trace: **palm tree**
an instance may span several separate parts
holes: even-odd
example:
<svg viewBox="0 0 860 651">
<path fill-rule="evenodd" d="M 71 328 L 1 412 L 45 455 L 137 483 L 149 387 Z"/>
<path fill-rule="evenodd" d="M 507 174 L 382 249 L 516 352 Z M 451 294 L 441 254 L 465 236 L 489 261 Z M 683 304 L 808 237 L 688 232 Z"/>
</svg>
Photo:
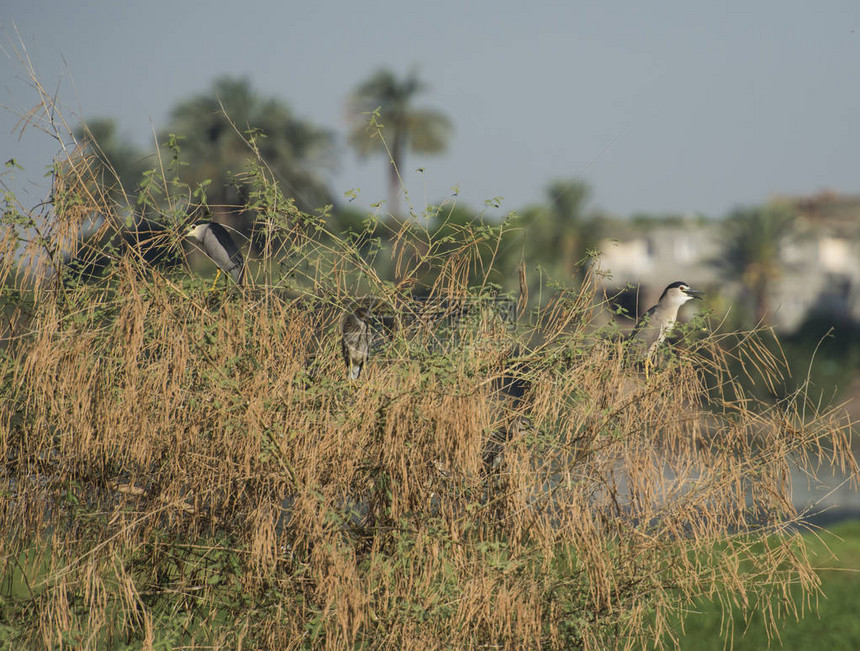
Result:
<svg viewBox="0 0 860 651">
<path fill-rule="evenodd" d="M 729 276 L 739 279 L 753 301 L 756 322 L 761 323 L 766 319 L 769 311 L 769 300 L 772 284 L 782 275 L 783 265 L 781 257 L 782 247 L 794 230 L 795 214 L 789 206 L 781 203 L 772 203 L 761 207 L 741 208 L 734 210 L 725 220 L 725 245 L 718 265 L 724 269 Z"/>
<path fill-rule="evenodd" d="M 591 189 L 587 183 L 578 179 L 560 179 L 549 184 L 545 189 L 546 202 L 527 208 L 521 214 L 522 229 L 518 234 L 521 252 L 512 246 L 511 252 L 516 256 L 524 255 L 530 265 L 539 264 L 553 275 L 555 280 L 565 282 L 573 278 L 582 278 L 582 264 L 587 248 L 595 246 L 598 226 L 587 207 Z"/>
<path fill-rule="evenodd" d="M 442 112 L 431 109 L 414 108 L 412 104 L 415 96 L 427 87 L 418 78 L 416 72 L 412 71 L 403 79 L 398 79 L 392 71 L 383 68 L 374 74 L 355 89 L 348 102 L 348 110 L 352 125 L 348 140 L 361 157 L 374 153 L 383 153 L 388 156 L 390 165 L 388 179 L 388 202 L 390 213 L 396 218 L 399 213 L 399 193 L 405 152 L 409 150 L 419 153 L 438 153 L 444 151 L 452 130 L 452 123 Z M 378 111 L 379 118 L 368 123 L 368 116 Z"/>
<path fill-rule="evenodd" d="M 578 179 L 558 180 L 551 183 L 547 189 L 549 201 L 550 217 L 557 235 L 551 242 L 551 250 L 560 262 L 564 276 L 578 276 L 581 272 L 580 267 L 588 245 L 593 245 L 594 238 L 587 237 L 585 207 L 590 197 L 591 189 L 587 183 Z"/>
<path fill-rule="evenodd" d="M 235 175 L 242 172 L 253 154 L 243 137 L 250 129 L 260 132 L 264 136 L 255 140 L 261 156 L 273 170 L 285 195 L 293 197 L 302 210 L 311 211 L 331 201 L 330 193 L 321 178 L 321 172 L 330 166 L 334 140 L 331 132 L 295 117 L 287 105 L 277 98 L 265 98 L 255 92 L 247 79 L 228 77 L 217 78 L 209 91 L 178 104 L 172 111 L 169 128 L 164 131 L 185 138 L 180 141 L 182 160 L 190 164 L 183 171 L 183 180 L 193 186 L 206 180 L 212 180 L 207 194 L 211 204 L 242 205 L 246 200 L 241 182 L 236 182 Z"/>
</svg>

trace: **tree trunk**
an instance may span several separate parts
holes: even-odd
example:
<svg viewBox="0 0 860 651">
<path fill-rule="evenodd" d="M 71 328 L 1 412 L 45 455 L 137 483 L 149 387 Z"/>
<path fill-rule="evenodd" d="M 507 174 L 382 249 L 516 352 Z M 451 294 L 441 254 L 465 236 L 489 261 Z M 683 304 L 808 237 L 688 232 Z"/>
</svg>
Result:
<svg viewBox="0 0 860 651">
<path fill-rule="evenodd" d="M 754 296 L 756 319 L 756 326 L 766 324 L 769 310 L 769 288 L 767 280 L 761 280 L 756 283 L 754 290 Z"/>
</svg>

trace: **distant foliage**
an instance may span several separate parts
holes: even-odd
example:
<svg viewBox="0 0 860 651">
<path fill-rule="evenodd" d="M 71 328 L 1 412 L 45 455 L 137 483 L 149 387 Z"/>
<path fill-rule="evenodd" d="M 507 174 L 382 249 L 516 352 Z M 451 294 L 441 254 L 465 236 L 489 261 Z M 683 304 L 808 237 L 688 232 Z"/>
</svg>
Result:
<svg viewBox="0 0 860 651">
<path fill-rule="evenodd" d="M 740 208 L 732 212 L 725 220 L 725 245 L 717 264 L 724 269 L 729 277 L 740 281 L 753 305 L 756 324 L 768 323 L 770 306 L 768 298 L 772 284 L 783 274 L 782 249 L 794 232 L 796 215 L 788 205 L 773 203 L 762 207 Z"/>
<path fill-rule="evenodd" d="M 122 202 L 127 192 L 134 194 L 141 176 L 148 166 L 145 153 L 120 135 L 114 120 L 102 118 L 91 120 L 75 129 L 75 137 L 83 146 L 83 150 L 93 157 L 98 167 L 93 173 L 103 187 L 113 194 L 116 201 Z"/>
<path fill-rule="evenodd" d="M 312 212 L 332 201 L 321 175 L 332 163 L 333 133 L 294 116 L 288 106 L 278 98 L 267 98 L 255 93 L 247 79 L 222 77 L 213 83 L 211 89 L 179 104 L 172 110 L 169 125 L 165 131 L 176 134 L 182 141 L 185 180 L 193 187 L 206 180 L 212 181 L 207 192 L 211 205 L 241 205 L 247 201 L 247 183 L 243 176 L 256 154 L 271 170 L 285 195 L 292 198 L 302 210 Z M 249 137 L 253 143 L 253 150 L 248 147 Z"/>
</svg>

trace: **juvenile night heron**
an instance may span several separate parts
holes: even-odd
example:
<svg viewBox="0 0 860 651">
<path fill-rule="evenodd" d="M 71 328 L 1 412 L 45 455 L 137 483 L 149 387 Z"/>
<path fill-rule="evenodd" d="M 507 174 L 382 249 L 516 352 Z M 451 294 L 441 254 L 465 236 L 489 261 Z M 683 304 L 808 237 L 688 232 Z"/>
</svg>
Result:
<svg viewBox="0 0 860 651">
<path fill-rule="evenodd" d="M 649 363 L 655 351 L 675 325 L 679 309 L 684 304 L 690 300 L 702 298 L 703 292 L 690 288 L 687 283 L 679 281 L 668 285 L 662 294 L 657 304 L 653 306 L 640 318 L 629 337 L 629 357 L 632 361 L 645 363 L 646 377 Z"/>
<path fill-rule="evenodd" d="M 245 268 L 244 259 L 239 249 L 225 227 L 215 222 L 197 224 L 185 236 L 195 241 L 196 245 L 217 265 L 218 270 L 213 287 L 213 289 L 222 271 L 231 277 L 237 284 L 242 286 Z"/>
<path fill-rule="evenodd" d="M 365 307 L 359 307 L 352 312 L 346 315 L 341 323 L 341 344 L 343 357 L 348 369 L 351 379 L 358 379 L 369 354 L 371 334 L 368 322 L 370 315 L 369 309 Z"/>
</svg>

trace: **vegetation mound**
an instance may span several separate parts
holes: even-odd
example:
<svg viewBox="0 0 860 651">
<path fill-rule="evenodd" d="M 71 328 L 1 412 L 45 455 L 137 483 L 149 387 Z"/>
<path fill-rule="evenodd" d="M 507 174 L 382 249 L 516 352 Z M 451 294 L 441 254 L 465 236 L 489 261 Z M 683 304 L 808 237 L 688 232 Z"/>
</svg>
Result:
<svg viewBox="0 0 860 651">
<path fill-rule="evenodd" d="M 702 321 L 646 378 L 624 364 L 623 341 L 606 333 L 593 268 L 574 289 L 558 288 L 531 306 L 522 267 L 519 300 L 499 298 L 498 283 L 518 272 L 500 264 L 512 224 L 454 223 L 444 220 L 438 229 L 370 217 L 359 232 L 330 233 L 325 214 L 303 214 L 285 197 L 259 158 L 245 173 L 248 202 L 234 209 L 249 220 L 246 285 L 215 288 L 180 263 L 188 221 L 206 213 L 205 195 L 182 185 L 178 166 L 152 170 L 133 219 L 93 174 L 92 156 L 79 154 L 58 165 L 51 219 L 41 221 L 7 207 L 2 262 L 4 332 L 0 360 L 0 560 L 0 610 L 8 639 L 17 644 L 228 648 L 385 647 L 426 648 L 620 646 L 671 639 L 678 614 L 703 595 L 774 617 L 797 611 L 795 583 L 806 599 L 817 587 L 791 496 L 791 468 L 813 469 L 824 460 L 856 473 L 841 414 L 812 405 L 802 390 L 774 403 L 751 397 L 744 382 L 770 386 L 783 372 L 781 360 L 761 342 L 768 332 L 712 335 Z M 358 304 L 370 307 L 375 343 L 359 381 L 349 380 L 340 353 L 339 319 Z M 94 232 L 81 243 L 81 228 Z"/>
</svg>

